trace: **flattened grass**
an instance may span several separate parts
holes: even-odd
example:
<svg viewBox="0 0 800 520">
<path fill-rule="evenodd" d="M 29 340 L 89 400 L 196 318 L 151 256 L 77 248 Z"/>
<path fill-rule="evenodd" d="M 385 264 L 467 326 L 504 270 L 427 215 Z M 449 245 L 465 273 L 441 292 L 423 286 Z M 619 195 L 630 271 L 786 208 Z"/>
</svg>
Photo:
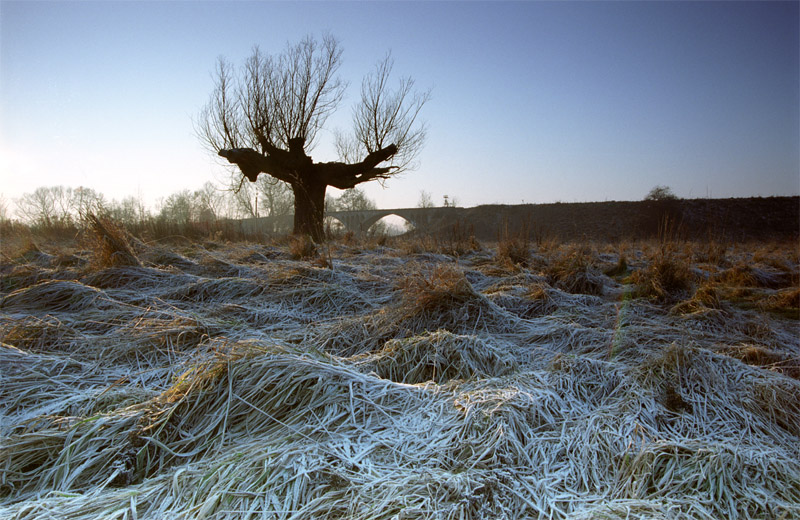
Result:
<svg viewBox="0 0 800 520">
<path fill-rule="evenodd" d="M 146 266 L 88 267 L 78 262 L 72 275 L 48 261 L 35 266 L 36 281 L 0 294 L 0 461 L 0 518 L 102 518 L 347 518 L 369 520 L 400 518 L 651 518 L 660 516 L 755 519 L 800 517 L 800 383 L 796 375 L 800 337 L 799 321 L 759 305 L 772 297 L 787 309 L 796 303 L 792 288 L 725 278 L 748 252 L 726 248 L 724 255 L 704 251 L 701 270 L 689 245 L 643 254 L 632 243 L 603 254 L 595 246 L 549 245 L 531 253 L 529 265 L 500 265 L 490 251 L 409 255 L 386 244 L 379 250 L 334 248 L 327 268 L 292 259 L 286 244 L 268 252 L 241 246 L 139 252 Z M 792 272 L 797 266 L 779 250 L 760 252 L 763 272 Z M 750 290 L 753 304 L 745 310 L 731 300 L 733 290 Z M 670 283 L 669 273 L 681 275 L 686 285 Z M 625 258 L 625 269 L 601 273 Z"/>
</svg>

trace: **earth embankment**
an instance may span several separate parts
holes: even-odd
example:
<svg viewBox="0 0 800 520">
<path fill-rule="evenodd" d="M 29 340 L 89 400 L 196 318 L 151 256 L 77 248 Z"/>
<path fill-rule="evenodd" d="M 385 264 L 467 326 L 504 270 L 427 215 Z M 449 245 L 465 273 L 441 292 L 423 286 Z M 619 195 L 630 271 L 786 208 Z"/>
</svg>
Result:
<svg viewBox="0 0 800 520">
<path fill-rule="evenodd" d="M 766 197 L 715 199 L 688 199 L 657 201 L 625 201 L 512 205 L 484 205 L 466 209 L 459 219 L 459 225 L 467 228 L 480 240 L 496 240 L 505 233 L 526 234 L 532 238 L 611 241 L 648 238 L 657 236 L 665 231 L 678 238 L 735 241 L 797 239 L 800 234 L 800 196 L 788 197 Z"/>
</svg>

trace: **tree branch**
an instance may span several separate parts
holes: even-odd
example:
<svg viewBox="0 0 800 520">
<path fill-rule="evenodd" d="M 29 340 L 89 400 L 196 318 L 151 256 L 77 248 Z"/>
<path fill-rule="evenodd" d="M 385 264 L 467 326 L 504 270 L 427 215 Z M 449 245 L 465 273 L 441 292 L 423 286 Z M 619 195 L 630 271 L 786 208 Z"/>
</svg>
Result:
<svg viewBox="0 0 800 520">
<path fill-rule="evenodd" d="M 233 148 L 220 150 L 218 155 L 227 159 L 229 162 L 238 166 L 244 176 L 251 182 L 255 182 L 259 174 L 263 172 L 285 182 L 291 183 L 296 180 L 295 173 L 288 169 L 277 159 L 269 155 L 263 155 L 250 148 Z"/>
<path fill-rule="evenodd" d="M 340 189 L 346 189 L 351 188 L 360 183 L 379 178 L 386 179 L 396 167 L 393 166 L 378 168 L 377 165 L 388 160 L 397 153 L 397 147 L 392 144 L 369 154 L 360 163 L 348 164 L 337 162 L 320 163 L 315 166 L 318 177 L 328 184 Z"/>
</svg>

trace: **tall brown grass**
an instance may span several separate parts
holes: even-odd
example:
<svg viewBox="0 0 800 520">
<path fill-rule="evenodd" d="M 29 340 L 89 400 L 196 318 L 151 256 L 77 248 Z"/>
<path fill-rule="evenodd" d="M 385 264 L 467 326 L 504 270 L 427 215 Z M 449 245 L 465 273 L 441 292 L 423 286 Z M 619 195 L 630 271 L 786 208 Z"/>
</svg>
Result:
<svg viewBox="0 0 800 520">
<path fill-rule="evenodd" d="M 414 313 L 439 310 L 452 307 L 476 297 L 476 293 L 462 271 L 454 264 L 444 263 L 438 263 L 428 272 L 420 266 L 415 266 L 409 269 L 407 274 L 399 280 L 397 286 L 401 293 L 402 300 L 405 307 Z"/>
<path fill-rule="evenodd" d="M 94 215 L 88 215 L 89 228 L 92 232 L 93 242 L 94 262 L 97 267 L 103 268 L 107 267 L 140 266 L 140 262 L 129 243 L 128 233 L 123 228 L 107 218 L 100 218 Z"/>
<path fill-rule="evenodd" d="M 510 231 L 508 222 L 506 220 L 498 233 L 498 239 L 496 253 L 496 259 L 500 262 L 512 266 L 519 266 L 525 268 L 529 267 L 531 257 L 529 236 L 525 225 L 521 229 L 515 232 Z"/>
</svg>

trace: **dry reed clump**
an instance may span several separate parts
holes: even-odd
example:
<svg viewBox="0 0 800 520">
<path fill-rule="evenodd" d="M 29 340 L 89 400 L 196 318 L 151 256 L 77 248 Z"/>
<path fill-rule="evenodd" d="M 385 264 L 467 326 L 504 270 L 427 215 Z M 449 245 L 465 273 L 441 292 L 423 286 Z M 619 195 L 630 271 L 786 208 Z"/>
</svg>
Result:
<svg viewBox="0 0 800 520">
<path fill-rule="evenodd" d="M 430 381 L 441 383 L 456 379 L 465 379 L 495 377 L 506 375 L 517 370 L 518 366 L 515 357 L 503 349 L 474 336 L 457 335 L 447 331 L 439 330 L 404 339 L 395 339 L 386 342 L 381 350 L 373 354 L 367 354 L 355 357 L 356 365 L 364 370 L 373 371 L 381 378 L 403 383 L 415 384 Z"/>
<path fill-rule="evenodd" d="M 467 227 L 457 222 L 449 227 L 440 235 L 440 243 L 443 245 L 439 252 L 456 257 L 464 256 L 470 253 L 481 251 L 483 247 L 474 235 L 474 226 Z"/>
<path fill-rule="evenodd" d="M 118 342 L 114 349 L 104 352 L 104 358 L 125 358 L 132 357 L 138 360 L 138 364 L 153 364 L 160 357 L 172 358 L 172 362 L 176 361 L 174 357 L 178 351 L 197 346 L 205 342 L 217 332 L 210 324 L 189 316 L 173 315 L 159 315 L 159 313 L 145 313 L 124 322 L 119 328 L 120 335 L 127 339 L 128 349 Z M 154 361 L 145 360 L 145 357 L 157 357 Z"/>
<path fill-rule="evenodd" d="M 742 344 L 723 348 L 719 352 L 728 355 L 749 365 L 762 368 L 783 374 L 789 377 L 800 380 L 800 355 L 793 356 L 789 354 L 775 351 L 762 345 L 750 344 Z"/>
<path fill-rule="evenodd" d="M 102 219 L 90 214 L 87 219 L 94 238 L 93 250 L 94 254 L 93 259 L 96 266 L 102 267 L 141 266 L 140 262 L 130 246 L 126 231 L 109 219 Z"/>
<path fill-rule="evenodd" d="M 531 255 L 529 242 L 526 237 L 505 237 L 498 242 L 497 246 L 496 257 L 497 261 L 507 265 L 518 266 L 525 268 L 530 266 Z"/>
<path fill-rule="evenodd" d="M 782 271 L 791 270 L 790 266 L 794 266 L 795 272 L 800 263 L 800 245 L 796 239 L 786 243 L 772 243 L 757 245 L 757 247 L 753 252 L 752 259 L 753 263 L 766 265 Z"/>
<path fill-rule="evenodd" d="M 384 237 L 383 242 L 377 245 L 387 245 L 393 248 L 392 254 L 417 255 L 428 253 L 444 255 L 456 258 L 483 250 L 483 247 L 474 235 L 474 229 L 458 223 L 444 227 L 435 234 L 411 232 L 395 237 L 388 238 Z"/>
<path fill-rule="evenodd" d="M 598 296 L 603 294 L 605 286 L 604 276 L 595 265 L 595 260 L 591 252 L 587 248 L 577 247 L 563 251 L 545 268 L 551 285 L 557 288 L 573 294 L 585 294 Z"/>
<path fill-rule="evenodd" d="M 740 263 L 719 273 L 715 278 L 721 283 L 733 287 L 753 287 L 773 289 L 778 289 L 796 286 L 795 275 L 787 271 L 783 271 L 772 268 L 759 267 L 744 263 Z"/>
<path fill-rule="evenodd" d="M 400 291 L 403 304 L 411 316 L 425 313 L 434 313 L 452 308 L 470 301 L 478 296 L 461 270 L 452 264 L 439 263 L 427 272 L 420 266 L 412 267 L 407 275 L 400 279 L 397 286 Z"/>
<path fill-rule="evenodd" d="M 500 287 L 492 287 L 488 295 L 489 300 L 503 309 L 522 319 L 535 319 L 552 313 L 559 309 L 559 298 L 553 294 L 560 292 L 539 281 L 534 281 L 521 287 L 513 286 L 508 288 Z"/>
<path fill-rule="evenodd" d="M 761 300 L 758 305 L 761 309 L 779 313 L 795 319 L 800 319 L 800 287 L 796 287 L 778 291 Z"/>
<path fill-rule="evenodd" d="M 670 313 L 685 315 L 703 313 L 709 311 L 719 311 L 722 307 L 722 302 L 719 288 L 714 282 L 708 282 L 699 286 L 692 297 L 688 299 L 678 303 L 670 309 Z"/>
<path fill-rule="evenodd" d="M 629 268 L 628 261 L 626 255 L 621 251 L 618 256 L 617 262 L 612 266 L 606 267 L 602 272 L 607 276 L 612 277 L 621 277 L 626 276 L 629 272 Z"/>
<path fill-rule="evenodd" d="M 393 244 L 397 249 L 397 254 L 402 255 L 417 255 L 427 253 L 439 253 L 439 246 L 437 241 L 432 235 L 426 234 L 415 234 L 403 235 L 393 240 Z"/>
<path fill-rule="evenodd" d="M 690 268 L 685 259 L 680 257 L 668 247 L 662 246 L 651 258 L 645 268 L 636 270 L 630 275 L 630 280 L 635 286 L 633 293 L 633 297 L 642 297 L 662 303 L 669 303 L 677 301 L 686 296 L 694 285 L 694 278 Z"/>
<path fill-rule="evenodd" d="M 398 302 L 381 307 L 365 315 L 341 319 L 326 326 L 316 340 L 323 350 L 345 357 L 379 350 L 387 340 L 407 338 L 422 333 L 442 329 L 458 334 L 473 334 L 477 331 L 488 330 L 513 330 L 518 324 L 518 319 L 475 291 L 462 271 L 454 264 L 438 263 L 428 269 L 418 264 L 407 266 L 396 284 L 400 297 Z"/>
<path fill-rule="evenodd" d="M 240 277 L 250 275 L 250 269 L 246 267 L 237 265 L 227 260 L 219 257 L 204 249 L 200 252 L 196 270 L 192 270 L 192 274 L 213 278 L 222 277 Z"/>
<path fill-rule="evenodd" d="M 725 242 L 721 242 L 713 238 L 709 237 L 710 239 L 696 242 L 687 242 L 686 247 L 688 256 L 690 256 L 693 262 L 713 266 L 721 267 L 729 265 L 731 259 L 730 254 L 733 251 L 731 245 Z"/>
<path fill-rule="evenodd" d="M 395 328 L 417 332 L 445 329 L 455 333 L 473 333 L 477 330 L 513 331 L 519 324 L 519 320 L 491 302 L 487 297 L 476 291 L 462 270 L 454 264 L 444 263 L 438 263 L 428 270 L 416 265 L 408 268 L 397 282 L 397 287 L 400 293 L 400 301 L 398 305 L 387 308 L 386 318 L 401 326 Z"/>
<path fill-rule="evenodd" d="M 288 247 L 291 258 L 295 260 L 306 260 L 314 257 L 318 254 L 317 246 L 309 235 L 294 235 L 290 237 Z"/>
</svg>

